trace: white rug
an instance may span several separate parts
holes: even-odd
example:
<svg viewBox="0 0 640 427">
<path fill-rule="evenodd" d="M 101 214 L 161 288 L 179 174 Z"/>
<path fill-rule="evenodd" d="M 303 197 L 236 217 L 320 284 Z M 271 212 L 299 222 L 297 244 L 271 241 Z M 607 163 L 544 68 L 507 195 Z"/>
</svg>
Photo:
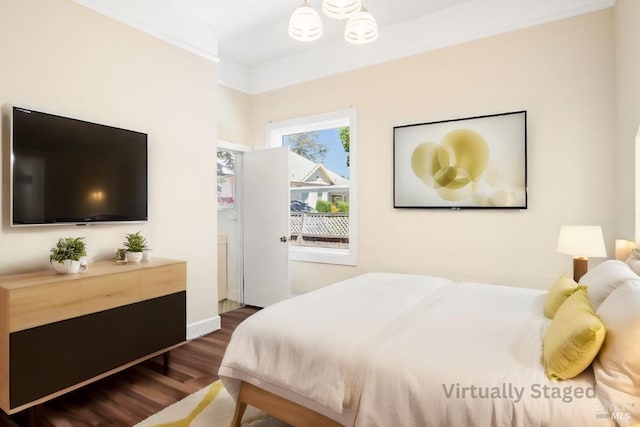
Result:
<svg viewBox="0 0 640 427">
<path fill-rule="evenodd" d="M 138 427 L 229 427 L 232 420 L 235 408 L 235 401 L 224 388 L 221 381 L 217 381 L 212 384 L 155 414 L 135 426 Z M 243 427 L 284 427 L 288 425 L 248 405 L 241 423 Z"/>
</svg>

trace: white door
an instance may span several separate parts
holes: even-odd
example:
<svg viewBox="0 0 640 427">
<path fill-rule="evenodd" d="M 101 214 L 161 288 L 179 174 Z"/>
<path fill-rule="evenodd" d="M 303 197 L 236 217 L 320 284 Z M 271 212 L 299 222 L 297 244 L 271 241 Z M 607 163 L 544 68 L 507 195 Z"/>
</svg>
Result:
<svg viewBox="0 0 640 427">
<path fill-rule="evenodd" d="M 279 147 L 243 153 L 243 194 L 244 204 L 243 208 L 244 252 L 244 304 L 253 306 L 265 307 L 290 297 L 289 254 L 289 192 L 288 147 Z"/>
</svg>

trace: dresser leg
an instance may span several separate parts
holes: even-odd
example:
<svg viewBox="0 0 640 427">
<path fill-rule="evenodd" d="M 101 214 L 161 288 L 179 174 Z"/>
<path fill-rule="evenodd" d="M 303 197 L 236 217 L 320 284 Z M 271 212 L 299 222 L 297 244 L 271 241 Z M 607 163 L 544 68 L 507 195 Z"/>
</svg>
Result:
<svg viewBox="0 0 640 427">
<path fill-rule="evenodd" d="M 167 352 L 163 353 L 163 366 L 164 374 L 166 377 L 169 373 L 170 356 L 170 352 Z"/>
<path fill-rule="evenodd" d="M 29 426 L 32 427 L 38 427 L 42 426 L 41 406 L 40 405 L 36 405 L 29 408 Z"/>
</svg>

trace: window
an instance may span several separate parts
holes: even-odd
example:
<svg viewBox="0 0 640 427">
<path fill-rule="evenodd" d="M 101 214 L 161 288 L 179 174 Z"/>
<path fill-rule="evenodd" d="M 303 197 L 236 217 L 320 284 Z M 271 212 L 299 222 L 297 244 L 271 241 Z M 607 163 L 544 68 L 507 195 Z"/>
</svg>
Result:
<svg viewBox="0 0 640 427">
<path fill-rule="evenodd" d="M 267 128 L 267 147 L 289 146 L 290 204 L 290 252 L 291 260 L 351 265 L 356 265 L 356 142 L 355 109 L 342 111 L 269 124 Z"/>
<path fill-rule="evenodd" d="M 233 152 L 224 150 L 217 150 L 217 190 L 218 210 L 234 208 L 235 204 L 235 189 L 236 185 L 235 178 L 236 172 L 235 163 L 235 155 Z"/>
</svg>

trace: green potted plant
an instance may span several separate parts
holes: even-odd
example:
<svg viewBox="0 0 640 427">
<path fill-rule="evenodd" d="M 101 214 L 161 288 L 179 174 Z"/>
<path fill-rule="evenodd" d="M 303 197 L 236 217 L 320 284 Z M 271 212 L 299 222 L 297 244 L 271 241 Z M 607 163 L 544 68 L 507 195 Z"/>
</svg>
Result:
<svg viewBox="0 0 640 427">
<path fill-rule="evenodd" d="M 126 239 L 123 244 L 127 248 L 126 257 L 127 262 L 139 263 L 142 259 L 143 250 L 147 248 L 146 238 L 141 235 L 139 231 L 135 233 L 130 233 L 126 235 Z"/>
<path fill-rule="evenodd" d="M 72 274 L 80 272 L 81 263 L 81 259 L 86 256 L 86 243 L 83 241 L 84 237 L 76 237 L 78 238 L 69 237 L 65 238 L 60 238 L 55 247 L 50 249 L 50 262 L 53 266 L 56 272 L 60 274 Z"/>
</svg>

